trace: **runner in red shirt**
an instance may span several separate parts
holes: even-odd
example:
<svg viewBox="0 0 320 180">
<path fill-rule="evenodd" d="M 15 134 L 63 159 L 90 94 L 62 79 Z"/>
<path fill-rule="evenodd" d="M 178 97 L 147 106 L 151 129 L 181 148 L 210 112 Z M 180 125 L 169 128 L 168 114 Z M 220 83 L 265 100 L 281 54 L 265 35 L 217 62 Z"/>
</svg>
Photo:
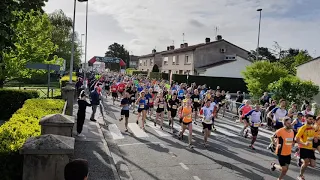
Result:
<svg viewBox="0 0 320 180">
<path fill-rule="evenodd" d="M 118 87 L 114 81 L 113 84 L 112 84 L 110 89 L 112 94 L 113 100 L 113 106 L 115 103 L 115 101 L 118 97 Z"/>
<path fill-rule="evenodd" d="M 122 98 L 123 94 L 123 93 L 125 89 L 126 85 L 122 82 L 121 81 L 119 85 L 118 83 L 118 91 Z"/>
</svg>

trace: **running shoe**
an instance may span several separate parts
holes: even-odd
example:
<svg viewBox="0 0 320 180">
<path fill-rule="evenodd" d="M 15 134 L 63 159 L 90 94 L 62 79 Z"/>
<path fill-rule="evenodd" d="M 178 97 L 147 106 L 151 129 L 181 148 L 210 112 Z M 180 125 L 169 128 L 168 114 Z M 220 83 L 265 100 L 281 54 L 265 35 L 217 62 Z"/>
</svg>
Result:
<svg viewBox="0 0 320 180">
<path fill-rule="evenodd" d="M 193 149 L 195 147 L 191 144 L 190 144 L 187 146 L 191 149 Z"/>
<path fill-rule="evenodd" d="M 123 119 L 124 118 L 120 118 L 119 121 L 122 121 Z"/>
<path fill-rule="evenodd" d="M 213 126 L 212 131 L 216 131 L 216 128 L 214 127 Z"/>
<path fill-rule="evenodd" d="M 271 168 L 270 169 L 271 171 L 275 171 L 276 169 L 275 167 L 275 163 L 271 163 Z"/>
<path fill-rule="evenodd" d="M 304 176 L 298 176 L 297 179 L 300 180 L 305 180 Z"/>
<path fill-rule="evenodd" d="M 138 126 L 139 123 L 137 119 L 136 123 Z"/>
<path fill-rule="evenodd" d="M 128 132 L 128 129 L 126 129 L 125 132 Z"/>
<path fill-rule="evenodd" d="M 171 124 L 171 120 L 169 120 L 169 127 Z"/>
<path fill-rule="evenodd" d="M 249 148 L 253 150 L 257 150 L 252 146 L 254 145 L 249 145 Z"/>
</svg>

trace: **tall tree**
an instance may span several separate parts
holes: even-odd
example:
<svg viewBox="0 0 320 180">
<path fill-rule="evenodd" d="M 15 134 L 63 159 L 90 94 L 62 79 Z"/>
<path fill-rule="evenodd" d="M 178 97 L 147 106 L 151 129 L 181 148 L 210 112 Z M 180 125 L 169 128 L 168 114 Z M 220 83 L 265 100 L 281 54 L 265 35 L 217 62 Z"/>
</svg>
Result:
<svg viewBox="0 0 320 180">
<path fill-rule="evenodd" d="M 52 42 L 59 47 L 56 50 L 52 55 L 53 56 L 55 55 L 65 60 L 66 60 L 66 69 L 68 70 L 70 66 L 71 49 L 72 35 L 72 20 L 71 18 L 66 16 L 64 12 L 62 10 L 58 10 L 49 15 L 49 18 L 52 25 L 53 25 L 52 36 Z M 75 42 L 75 44 L 74 49 L 75 47 L 74 62 L 74 69 L 80 68 L 82 51 L 81 48 L 81 44 L 80 44 L 76 33 Z"/>
<path fill-rule="evenodd" d="M 259 53 L 258 55 L 257 51 L 251 50 L 249 56 L 252 60 L 269 60 L 271 62 L 276 62 L 277 60 L 277 58 L 272 54 L 274 53 L 270 52 L 268 48 L 264 47 L 259 47 L 258 51 Z"/>
<path fill-rule="evenodd" d="M 53 63 L 56 64 L 59 60 L 55 55 L 54 59 L 50 59 L 49 55 L 53 53 L 57 48 L 51 40 L 52 36 L 52 26 L 47 15 L 40 12 L 31 10 L 31 11 L 27 13 L 21 12 L 15 12 L 17 22 L 13 27 L 15 35 L 13 39 L 15 48 L 8 51 L 4 54 L 3 63 L 4 61 L 4 68 L 0 75 L 1 79 L 8 80 L 15 79 L 19 79 L 27 77 L 30 77 L 34 70 L 25 69 L 25 65 L 29 62 Z"/>
<path fill-rule="evenodd" d="M 306 50 L 302 50 L 294 49 L 290 48 L 290 49 L 285 52 L 287 52 L 284 58 L 279 61 L 280 63 L 286 67 L 290 75 L 296 75 L 296 67 L 302 64 L 311 60 L 312 60 L 312 58 Z"/>
<path fill-rule="evenodd" d="M 125 49 L 124 45 L 121 45 L 117 43 L 113 43 L 108 47 L 108 51 L 105 53 L 105 57 L 116 57 L 121 58 L 124 62 L 125 60 L 126 65 L 129 65 L 129 58 L 130 60 L 129 52 Z M 119 69 L 119 65 L 111 64 L 106 64 L 106 67 L 108 67 L 113 70 L 118 69 Z"/>
<path fill-rule="evenodd" d="M 285 67 L 278 63 L 272 63 L 269 61 L 259 61 L 255 62 L 251 65 L 246 67 L 246 69 L 242 74 L 244 78 L 244 80 L 247 84 L 248 90 L 249 90 L 251 95 L 255 97 L 259 97 L 265 92 L 268 90 L 268 86 L 269 84 L 279 80 L 281 77 L 285 77 L 289 74 L 288 73 Z"/>
</svg>

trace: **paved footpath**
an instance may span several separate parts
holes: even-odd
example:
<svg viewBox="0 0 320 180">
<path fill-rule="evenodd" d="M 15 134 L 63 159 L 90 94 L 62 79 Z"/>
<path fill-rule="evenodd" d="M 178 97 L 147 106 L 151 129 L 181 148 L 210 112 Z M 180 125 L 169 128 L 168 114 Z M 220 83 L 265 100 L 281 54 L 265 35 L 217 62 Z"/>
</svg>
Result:
<svg viewBox="0 0 320 180">
<path fill-rule="evenodd" d="M 105 174 L 99 171 L 95 171 L 96 168 L 91 168 L 99 178 L 91 178 L 94 179 L 109 179 L 160 180 L 230 180 L 244 179 L 261 180 L 263 179 L 268 180 L 276 179 L 279 174 L 278 172 L 271 172 L 269 169 L 271 162 L 277 162 L 276 156 L 271 153 L 266 147 L 269 143 L 269 138 L 273 133 L 261 128 L 259 133 L 255 151 L 248 149 L 250 139 L 241 138 L 238 134 L 242 126 L 224 118 L 219 118 L 216 122 L 217 131 L 212 134 L 209 140 L 210 148 L 204 148 L 202 144 L 203 140 L 202 132 L 202 127 L 194 124 L 193 129 L 194 137 L 193 137 L 195 148 L 191 149 L 187 148 L 187 140 L 186 135 L 183 141 L 178 140 L 176 134 L 171 133 L 168 125 L 168 121 L 165 120 L 164 132 L 158 126 L 154 128 L 153 121 L 147 120 L 146 132 L 142 131 L 136 123 L 137 115 L 130 112 L 129 125 L 129 133 L 124 133 L 124 121 L 119 122 L 120 114 L 119 101 L 113 106 L 109 97 L 108 102 L 104 99 L 104 105 L 108 113 L 95 125 L 87 120 L 88 128 L 88 132 L 97 135 L 101 138 L 101 131 L 106 142 L 87 144 L 81 141 L 76 141 L 76 148 L 81 146 L 81 143 L 86 144 L 85 150 L 88 154 L 83 154 L 79 153 L 78 157 L 86 158 L 86 156 L 92 157 L 90 162 L 91 166 L 103 167 Z M 320 176 L 320 162 L 315 169 L 308 168 L 305 174 L 306 179 L 311 180 L 318 180 Z M 293 159 L 286 179 L 291 180 L 296 179 L 299 169 L 295 164 L 295 159 Z M 179 130 L 181 128 L 179 124 L 175 123 L 175 129 Z M 101 158 L 97 158 L 97 151 L 99 148 Z M 87 136 L 87 140 L 91 140 L 91 136 Z M 104 175 L 108 177 L 101 177 Z"/>
</svg>

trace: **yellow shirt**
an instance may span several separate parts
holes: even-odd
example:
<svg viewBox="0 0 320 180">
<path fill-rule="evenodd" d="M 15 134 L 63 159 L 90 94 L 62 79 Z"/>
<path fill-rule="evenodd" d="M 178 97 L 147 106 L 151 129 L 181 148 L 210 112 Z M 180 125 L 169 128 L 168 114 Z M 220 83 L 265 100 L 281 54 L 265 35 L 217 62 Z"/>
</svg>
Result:
<svg viewBox="0 0 320 180">
<path fill-rule="evenodd" d="M 304 125 L 300 128 L 299 129 L 297 134 L 296 137 L 299 137 L 301 142 L 306 143 L 308 140 L 309 144 L 308 146 L 302 145 L 304 144 L 299 144 L 300 149 L 301 148 L 308 149 L 312 150 L 313 149 L 312 144 L 313 146 L 313 140 L 315 136 L 315 131 L 313 127 L 314 126 L 311 126 L 306 124 Z"/>
<path fill-rule="evenodd" d="M 317 137 L 320 141 L 320 125 L 316 125 L 314 126 L 315 130 L 315 137 Z"/>
</svg>

